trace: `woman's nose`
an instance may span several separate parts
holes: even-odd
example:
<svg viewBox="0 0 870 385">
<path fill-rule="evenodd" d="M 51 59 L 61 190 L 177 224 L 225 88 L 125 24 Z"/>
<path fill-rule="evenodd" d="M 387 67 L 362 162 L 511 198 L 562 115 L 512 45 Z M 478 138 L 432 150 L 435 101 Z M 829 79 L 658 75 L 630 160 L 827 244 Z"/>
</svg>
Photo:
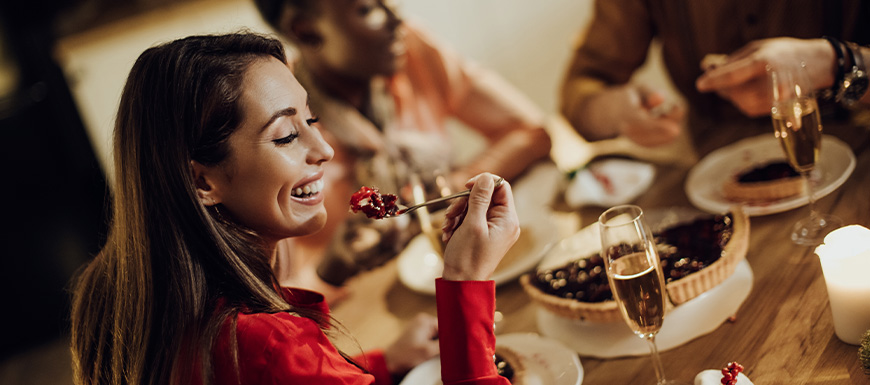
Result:
<svg viewBox="0 0 870 385">
<path fill-rule="evenodd" d="M 328 161 L 332 159 L 334 155 L 334 150 L 326 141 L 323 137 L 319 129 L 315 127 L 311 127 L 312 134 L 309 136 L 311 139 L 310 149 L 308 153 L 308 157 L 307 161 L 312 164 L 320 164 Z"/>
<path fill-rule="evenodd" d="M 394 29 L 401 25 L 403 21 L 402 17 L 399 15 L 397 7 L 395 4 L 389 4 L 385 3 L 381 5 L 387 13 L 387 24 L 390 29 Z"/>
</svg>

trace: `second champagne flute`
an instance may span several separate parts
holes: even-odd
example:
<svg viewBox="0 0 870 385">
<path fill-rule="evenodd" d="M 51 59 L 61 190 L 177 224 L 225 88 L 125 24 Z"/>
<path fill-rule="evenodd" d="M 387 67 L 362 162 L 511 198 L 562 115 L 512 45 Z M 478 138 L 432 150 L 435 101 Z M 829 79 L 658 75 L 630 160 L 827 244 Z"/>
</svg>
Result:
<svg viewBox="0 0 870 385">
<path fill-rule="evenodd" d="M 814 188 L 811 174 L 818 160 L 822 142 L 822 125 L 816 99 L 803 63 L 791 69 L 769 69 L 772 91 L 772 100 L 771 115 L 775 136 L 779 141 L 789 163 L 804 178 L 810 214 L 795 224 L 791 236 L 793 242 L 800 245 L 818 245 L 826 234 L 842 225 L 842 221 L 834 215 L 820 213 L 815 210 Z"/>
<path fill-rule="evenodd" d="M 606 272 L 614 297 L 617 302 L 625 321 L 634 333 L 648 342 L 658 385 L 681 383 L 666 380 L 662 364 L 655 342 L 655 337 L 662 325 L 666 309 L 666 294 L 664 280 L 659 258 L 651 232 L 644 220 L 642 208 L 632 205 L 623 205 L 610 208 L 600 216 L 599 222 L 602 245 L 601 255 L 605 263 Z"/>
</svg>

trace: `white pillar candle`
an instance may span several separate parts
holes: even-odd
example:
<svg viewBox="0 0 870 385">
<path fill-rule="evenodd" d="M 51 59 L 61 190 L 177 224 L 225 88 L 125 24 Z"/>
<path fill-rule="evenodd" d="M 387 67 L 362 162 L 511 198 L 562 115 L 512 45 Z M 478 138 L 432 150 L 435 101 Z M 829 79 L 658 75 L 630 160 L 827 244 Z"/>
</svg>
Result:
<svg viewBox="0 0 870 385">
<path fill-rule="evenodd" d="M 828 292 L 834 324 L 834 330 L 839 339 L 850 344 L 858 345 L 864 332 L 870 329 L 870 229 L 857 225 L 851 225 L 834 230 L 826 236 L 823 244 L 816 248 L 815 252 L 819 257 Z"/>
</svg>

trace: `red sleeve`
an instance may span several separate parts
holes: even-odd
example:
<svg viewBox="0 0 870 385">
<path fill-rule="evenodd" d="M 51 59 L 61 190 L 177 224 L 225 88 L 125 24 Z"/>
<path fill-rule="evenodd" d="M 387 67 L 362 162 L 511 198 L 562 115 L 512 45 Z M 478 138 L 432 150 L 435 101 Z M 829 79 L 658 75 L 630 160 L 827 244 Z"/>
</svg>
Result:
<svg viewBox="0 0 870 385">
<path fill-rule="evenodd" d="M 510 385 L 509 381 L 498 375 L 494 364 L 495 338 L 493 327 L 495 306 L 495 281 L 452 281 L 436 279 L 436 298 L 438 319 L 442 382 L 446 385 L 496 385 Z"/>
<path fill-rule="evenodd" d="M 375 381 L 373 385 L 392 385 L 393 383 L 392 376 L 387 367 L 383 352 L 380 350 L 374 350 L 352 357 L 354 361 L 364 367 L 371 374 L 375 377 Z"/>
</svg>

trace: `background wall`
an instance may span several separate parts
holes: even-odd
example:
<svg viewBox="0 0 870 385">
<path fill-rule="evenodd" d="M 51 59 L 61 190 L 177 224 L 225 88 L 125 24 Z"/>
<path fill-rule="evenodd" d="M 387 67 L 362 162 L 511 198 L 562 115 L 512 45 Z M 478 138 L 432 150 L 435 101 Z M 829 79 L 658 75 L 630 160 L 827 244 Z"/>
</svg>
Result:
<svg viewBox="0 0 870 385">
<path fill-rule="evenodd" d="M 536 2 L 513 0 L 402 0 L 400 10 L 405 16 L 414 19 L 462 54 L 498 72 L 544 110 L 556 116 L 559 85 L 576 42 L 581 35 L 591 16 L 593 0 L 551 0 Z M 103 167 L 110 167 L 110 133 L 122 86 L 128 72 L 138 54 L 153 44 L 192 34 L 235 31 L 243 27 L 262 32 L 271 32 L 258 15 L 250 0 L 200 0 L 169 5 L 68 36 L 60 40 L 56 48 L 56 55 L 65 72 L 96 151 Z M 596 150 L 588 146 L 557 118 L 551 125 L 557 136 L 555 154 L 564 168 L 571 168 L 588 160 Z M 484 145 L 481 138 L 455 123 L 451 125 L 457 147 L 466 158 Z M 637 76 L 646 82 L 664 89 L 671 87 L 661 71 L 658 49 L 651 51 L 649 63 Z M 631 145 L 618 141 L 609 145 L 620 151 L 632 151 Z"/>
<path fill-rule="evenodd" d="M 555 113 L 557 89 L 576 37 L 589 18 L 593 0 L 552 0 L 541 2 L 510 0 L 405 0 L 400 4 L 401 12 L 407 17 L 413 18 L 459 52 L 501 74 L 546 111 Z M 122 86 L 128 72 L 139 53 L 153 44 L 196 33 L 227 32 L 246 27 L 255 31 L 270 32 L 261 20 L 250 0 L 206 0 L 169 5 L 64 37 L 56 47 L 56 55 L 67 76 L 89 134 L 102 165 L 108 170 L 110 166 L 110 133 Z M 452 126 L 458 147 L 468 150 L 461 153 L 471 154 L 482 145 L 481 139 L 456 125 Z"/>
</svg>

